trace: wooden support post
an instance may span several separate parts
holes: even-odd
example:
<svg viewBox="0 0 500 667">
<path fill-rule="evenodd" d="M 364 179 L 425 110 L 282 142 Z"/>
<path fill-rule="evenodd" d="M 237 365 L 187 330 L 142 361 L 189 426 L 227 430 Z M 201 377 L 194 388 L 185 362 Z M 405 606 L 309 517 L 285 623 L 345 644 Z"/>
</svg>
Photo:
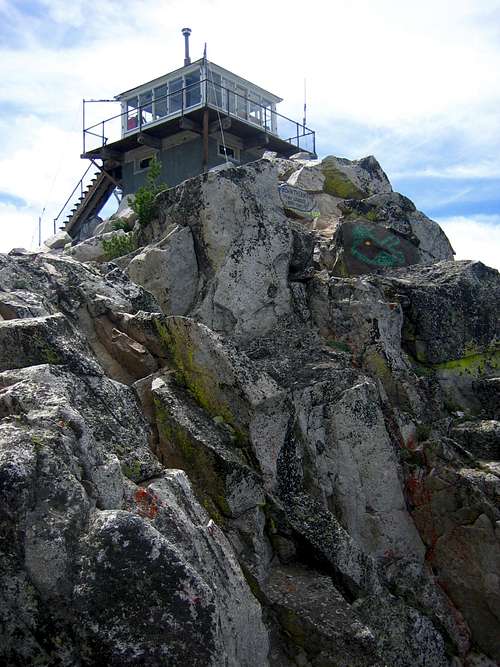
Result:
<svg viewBox="0 0 500 667">
<path fill-rule="evenodd" d="M 205 107 L 203 113 L 203 163 L 202 161 L 203 168 L 203 173 L 208 171 L 209 143 L 208 141 L 209 137 L 209 112 L 208 107 Z"/>
</svg>

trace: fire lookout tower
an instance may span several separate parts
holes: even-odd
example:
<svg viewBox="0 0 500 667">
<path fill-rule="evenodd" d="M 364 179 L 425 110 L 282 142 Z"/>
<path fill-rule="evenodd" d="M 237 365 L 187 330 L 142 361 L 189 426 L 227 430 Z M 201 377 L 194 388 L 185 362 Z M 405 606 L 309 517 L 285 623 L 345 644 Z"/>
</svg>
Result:
<svg viewBox="0 0 500 667">
<path fill-rule="evenodd" d="M 189 54 L 189 27 L 182 30 L 185 41 L 185 55 L 183 67 L 117 95 L 114 99 L 121 107 L 120 113 L 90 126 L 85 124 L 85 99 L 83 113 L 83 158 L 91 161 L 89 167 L 56 219 L 62 220 L 72 196 L 79 192 L 80 198 L 62 226 L 75 240 L 90 236 L 89 222 L 98 214 L 116 187 L 124 194 L 133 194 L 144 182 L 150 161 L 156 154 L 162 165 L 162 180 L 172 186 L 226 162 L 243 164 L 260 158 L 267 149 L 286 157 L 303 150 L 315 155 L 315 133 L 303 123 L 292 120 L 278 113 L 275 108 L 282 99 L 245 79 L 207 60 L 206 55 L 192 63 Z M 92 165 L 98 170 L 88 186 L 83 185 Z"/>
</svg>

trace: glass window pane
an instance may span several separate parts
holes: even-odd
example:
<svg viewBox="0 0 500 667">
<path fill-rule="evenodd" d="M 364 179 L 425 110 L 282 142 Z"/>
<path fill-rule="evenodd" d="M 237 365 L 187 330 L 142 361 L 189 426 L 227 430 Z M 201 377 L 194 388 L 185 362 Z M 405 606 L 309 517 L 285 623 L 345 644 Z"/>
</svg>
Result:
<svg viewBox="0 0 500 667">
<path fill-rule="evenodd" d="M 208 74 L 208 100 L 210 104 L 220 107 L 222 107 L 222 96 L 221 79 L 221 75 L 209 69 Z"/>
<path fill-rule="evenodd" d="M 146 92 L 139 95 L 139 103 L 141 108 L 142 120 L 142 125 L 149 123 L 153 120 L 152 95 L 152 91 L 150 90 Z"/>
<path fill-rule="evenodd" d="M 138 98 L 134 97 L 127 100 L 127 130 L 135 129 L 138 125 L 138 113 L 137 109 L 138 105 Z"/>
<path fill-rule="evenodd" d="M 200 71 L 199 70 L 185 75 L 185 85 L 186 89 L 185 94 L 186 106 L 189 107 L 200 103 L 201 99 L 200 80 Z"/>
<path fill-rule="evenodd" d="M 241 86 L 236 86 L 236 112 L 239 117 L 247 119 L 247 89 Z"/>
<path fill-rule="evenodd" d="M 261 125 L 261 115 L 260 96 L 250 91 L 248 96 L 249 100 L 248 107 L 248 117 L 250 121 L 257 124 Z"/>
<path fill-rule="evenodd" d="M 182 104 L 182 95 L 183 81 L 182 77 L 173 80 L 169 82 L 170 95 L 168 99 L 169 101 L 169 113 L 173 113 L 181 110 L 183 105 Z"/>
<path fill-rule="evenodd" d="M 167 98 L 168 90 L 168 85 L 164 83 L 164 85 L 156 87 L 154 90 L 154 115 L 155 119 L 161 118 L 167 115 L 168 111 L 168 102 Z"/>
<path fill-rule="evenodd" d="M 234 91 L 235 91 L 235 84 L 233 80 L 222 78 L 222 85 L 225 90 L 223 91 L 224 95 L 223 104 L 224 109 L 229 111 L 230 114 L 234 114 L 236 107 L 236 103 Z"/>
<path fill-rule="evenodd" d="M 262 105 L 261 113 L 262 119 L 262 124 L 264 125 L 265 129 L 271 131 L 272 127 L 272 102 L 262 97 L 261 103 Z"/>
</svg>

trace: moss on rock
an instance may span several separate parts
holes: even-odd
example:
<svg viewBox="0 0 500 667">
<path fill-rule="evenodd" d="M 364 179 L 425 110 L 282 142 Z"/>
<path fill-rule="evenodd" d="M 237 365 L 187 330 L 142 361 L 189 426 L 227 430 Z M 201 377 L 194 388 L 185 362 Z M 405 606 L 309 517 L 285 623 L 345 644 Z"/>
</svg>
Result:
<svg viewBox="0 0 500 667">
<path fill-rule="evenodd" d="M 220 525 L 224 522 L 223 515 L 230 516 L 230 509 L 225 497 L 226 490 L 225 486 L 224 471 L 218 470 L 217 463 L 203 444 L 199 443 L 184 429 L 171 419 L 166 408 L 158 398 L 154 398 L 156 420 L 161 437 L 169 446 L 168 457 L 168 464 L 182 469 L 189 473 L 189 477 L 194 486 L 201 503 L 216 522 Z"/>
<path fill-rule="evenodd" d="M 349 179 L 347 175 L 336 167 L 326 159 L 322 163 L 321 167 L 325 180 L 323 186 L 323 191 L 328 194 L 346 199 L 363 199 L 367 197 L 367 194 L 359 188 Z"/>
</svg>

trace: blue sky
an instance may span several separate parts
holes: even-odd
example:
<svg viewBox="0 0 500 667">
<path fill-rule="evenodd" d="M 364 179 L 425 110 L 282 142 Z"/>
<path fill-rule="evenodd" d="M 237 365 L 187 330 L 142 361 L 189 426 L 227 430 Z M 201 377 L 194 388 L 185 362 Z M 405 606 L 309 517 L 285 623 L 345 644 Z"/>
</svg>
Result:
<svg viewBox="0 0 500 667">
<path fill-rule="evenodd" d="M 303 78 L 307 77 L 309 125 L 317 130 L 317 152 L 355 158 L 374 153 L 396 189 L 413 200 L 417 207 L 442 224 L 460 258 L 478 259 L 500 268 L 500 35 L 500 0 L 341 0 L 297 2 L 255 0 L 247 5 L 226 0 L 193 0 L 189 3 L 165 0 L 111 0 L 93 4 L 90 11 L 87 0 L 35 0 L 11 2 L 0 0 L 0 68 L 2 83 L 0 99 L 0 251 L 36 243 L 36 221 L 43 211 L 43 236 L 49 235 L 53 217 L 87 166 L 81 159 L 81 98 L 109 97 L 181 65 L 183 55 L 182 26 L 192 27 L 192 55 L 200 57 L 206 40 L 209 58 L 284 97 L 281 112 L 299 120 L 302 116 Z"/>
</svg>

